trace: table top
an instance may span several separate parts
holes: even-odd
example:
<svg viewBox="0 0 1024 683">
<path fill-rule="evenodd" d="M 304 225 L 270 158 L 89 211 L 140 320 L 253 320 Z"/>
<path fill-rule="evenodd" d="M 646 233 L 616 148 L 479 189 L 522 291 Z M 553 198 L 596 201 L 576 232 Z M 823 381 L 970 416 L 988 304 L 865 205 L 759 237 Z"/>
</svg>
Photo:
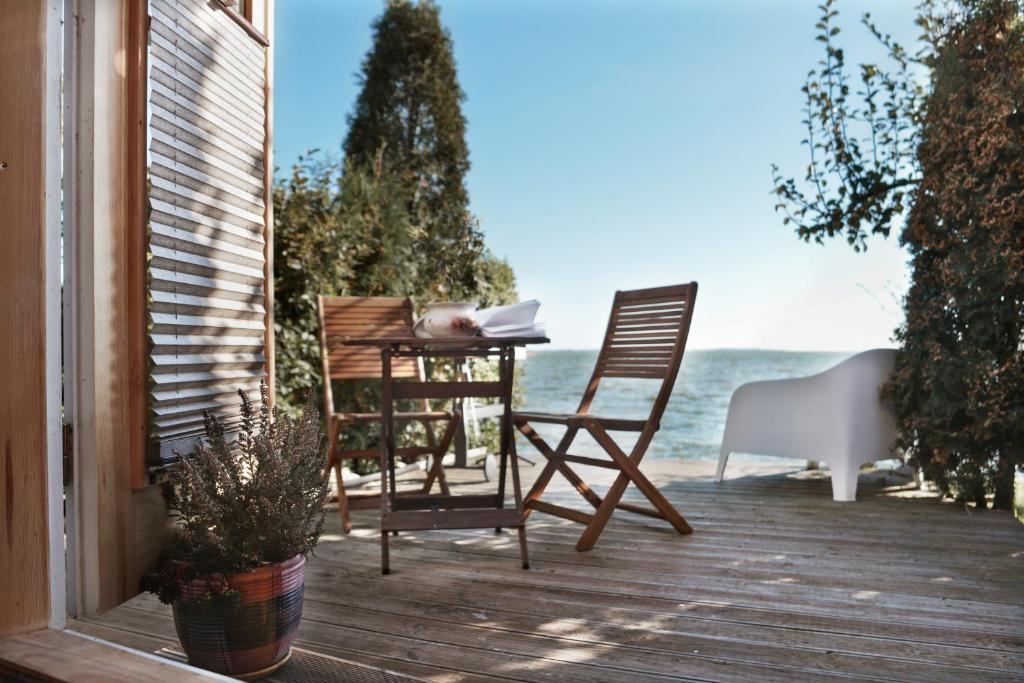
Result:
<svg viewBox="0 0 1024 683">
<path fill-rule="evenodd" d="M 484 337 L 480 336 L 468 337 L 423 338 L 406 335 L 367 338 L 345 338 L 340 342 L 344 345 L 359 346 L 372 346 L 381 348 L 394 347 L 416 348 L 443 347 L 450 350 L 471 349 L 484 349 L 550 343 L 547 337 L 532 336 L 528 337 Z"/>
</svg>

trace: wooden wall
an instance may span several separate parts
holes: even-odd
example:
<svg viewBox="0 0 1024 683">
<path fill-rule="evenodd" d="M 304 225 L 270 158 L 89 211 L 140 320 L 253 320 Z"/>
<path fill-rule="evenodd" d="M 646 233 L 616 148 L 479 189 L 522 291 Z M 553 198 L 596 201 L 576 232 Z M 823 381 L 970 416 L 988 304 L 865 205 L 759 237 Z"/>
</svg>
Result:
<svg viewBox="0 0 1024 683">
<path fill-rule="evenodd" d="M 47 151 L 46 146 L 45 3 L 37 1 L 5 2 L 0 8 L 0 126 L 0 235 L 3 239 L 0 261 L 0 329 L 4 330 L 0 351 L 0 584 L 0 636 L 45 627 L 50 616 L 47 511 L 47 457 L 46 332 L 47 274 L 44 232 L 47 218 L 45 184 Z"/>
<path fill-rule="evenodd" d="M 105 611 L 138 592 L 138 576 L 154 562 L 167 534 L 167 516 L 158 488 L 146 485 L 142 463 L 145 428 L 144 224 L 139 165 L 144 162 L 144 87 L 132 77 L 143 70 L 144 44 L 135 40 L 145 25 L 145 0 L 78 0 L 72 29 L 74 58 L 63 86 L 73 117 L 74 132 L 65 184 L 74 188 L 66 213 L 74 238 L 63 267 L 73 273 L 73 357 L 75 477 L 73 503 L 76 522 L 69 544 L 77 549 L 73 573 L 75 610 L 85 613 Z M 64 596 L 60 454 L 60 127 L 60 0 L 26 0 L 0 3 L 0 234 L 5 240 L 0 259 L 0 328 L 5 331 L 0 357 L 0 635 L 62 624 Z"/>
<path fill-rule="evenodd" d="M 75 418 L 76 483 L 76 606 L 79 613 L 100 613 L 138 593 L 139 577 L 153 567 L 168 536 L 168 519 L 159 487 L 149 485 L 144 459 L 147 437 L 147 414 L 155 405 L 147 399 L 149 372 L 146 316 L 157 309 L 147 300 L 146 231 L 146 141 L 149 116 L 145 75 L 151 68 L 147 37 L 149 5 L 166 14 L 176 6 L 163 0 L 77 0 L 74 87 L 75 116 L 73 228 L 74 232 L 75 306 L 74 356 L 76 383 Z M 224 23 L 223 30 L 239 34 L 217 48 L 231 54 L 250 49 L 249 38 L 216 13 L 206 21 Z M 214 6 L 201 0 L 187 0 L 187 13 L 209 13 Z M 183 60 L 202 58 L 178 45 Z M 171 175 L 174 182 L 194 183 L 195 177 Z M 258 105 L 265 95 L 258 90 L 249 97 Z M 256 131 L 259 143 L 266 134 L 262 124 Z M 269 209 L 261 206 L 258 212 L 269 217 Z"/>
<path fill-rule="evenodd" d="M 113 607 L 137 592 L 134 553 L 135 534 L 131 485 L 132 437 L 138 419 L 132 419 L 132 357 L 131 322 L 136 299 L 135 270 L 138 257 L 132 255 L 126 192 L 129 188 L 128 87 L 128 0 L 82 0 L 78 6 L 73 80 L 76 116 L 73 213 L 75 288 L 75 429 L 78 572 L 78 610 L 93 613 Z"/>
</svg>

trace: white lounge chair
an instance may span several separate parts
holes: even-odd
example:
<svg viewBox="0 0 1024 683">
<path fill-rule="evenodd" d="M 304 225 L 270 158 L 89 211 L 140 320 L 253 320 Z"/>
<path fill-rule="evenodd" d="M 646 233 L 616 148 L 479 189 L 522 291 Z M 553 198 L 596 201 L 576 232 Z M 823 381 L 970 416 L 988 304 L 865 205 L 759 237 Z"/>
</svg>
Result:
<svg viewBox="0 0 1024 683">
<path fill-rule="evenodd" d="M 891 451 L 896 438 L 896 421 L 891 407 L 880 398 L 880 389 L 892 372 L 895 356 L 893 349 L 874 349 L 853 356 L 826 371 L 809 377 L 753 382 L 740 386 L 731 398 L 716 474 L 716 481 L 721 482 L 729 453 L 738 452 L 827 462 L 831 473 L 834 501 L 855 501 L 859 465 L 893 457 Z"/>
</svg>

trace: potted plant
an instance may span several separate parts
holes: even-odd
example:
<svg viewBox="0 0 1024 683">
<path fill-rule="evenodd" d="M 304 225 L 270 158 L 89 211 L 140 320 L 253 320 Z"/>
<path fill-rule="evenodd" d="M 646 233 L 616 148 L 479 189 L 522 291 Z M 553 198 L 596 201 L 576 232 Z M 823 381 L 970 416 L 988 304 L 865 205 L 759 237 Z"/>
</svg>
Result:
<svg viewBox="0 0 1024 683">
<path fill-rule="evenodd" d="M 266 386 L 260 383 L 261 406 L 257 412 L 242 390 L 241 422 L 233 439 L 223 421 L 208 413 L 205 417 L 205 436 L 172 473 L 168 495 L 170 510 L 177 516 L 178 530 L 159 571 L 146 577 L 144 587 L 172 606 L 177 634 L 191 665 L 249 680 L 268 674 L 286 662 L 300 622 L 303 601 L 305 556 L 314 549 L 324 526 L 324 505 L 329 487 L 323 475 L 326 464 L 324 444 L 318 412 L 309 397 L 301 417 L 293 419 L 269 407 Z"/>
</svg>

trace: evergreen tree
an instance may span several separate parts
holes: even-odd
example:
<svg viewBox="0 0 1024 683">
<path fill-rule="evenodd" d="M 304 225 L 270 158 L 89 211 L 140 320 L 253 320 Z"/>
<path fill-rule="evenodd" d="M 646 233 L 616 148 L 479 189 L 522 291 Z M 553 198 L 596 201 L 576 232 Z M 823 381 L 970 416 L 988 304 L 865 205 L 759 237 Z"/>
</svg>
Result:
<svg viewBox="0 0 1024 683">
<path fill-rule="evenodd" d="M 466 123 L 460 107 L 464 97 L 458 83 L 451 38 L 441 24 L 438 7 L 431 1 L 390 0 L 381 16 L 374 23 L 374 43 L 363 63 L 360 77 L 362 89 L 351 117 L 344 149 L 348 168 L 365 168 L 380 160 L 386 173 L 393 174 L 403 186 L 410 222 L 416 229 L 415 251 L 416 289 L 431 298 L 471 295 L 475 291 L 474 272 L 484 246 L 475 220 L 468 210 L 468 196 L 464 179 L 470 165 L 465 139 Z"/>
<path fill-rule="evenodd" d="M 277 184 L 274 189 L 275 241 L 275 304 L 276 374 L 278 393 L 286 409 L 300 409 L 306 390 L 313 388 L 319 393 L 320 381 L 319 336 L 317 309 L 317 295 L 416 295 L 415 274 L 411 261 L 413 230 L 409 223 L 401 184 L 384 172 L 379 163 L 368 169 L 347 169 L 343 174 L 338 165 L 317 158 L 299 160 L 287 182 Z"/>
<path fill-rule="evenodd" d="M 318 294 L 411 296 L 419 303 L 440 299 L 468 298 L 487 306 L 510 303 L 517 299 L 513 269 L 486 251 L 475 219 L 469 212 L 464 176 L 469 166 L 461 104 L 463 97 L 457 81 L 450 37 L 440 24 L 438 8 L 430 2 L 391 1 L 374 25 L 375 41 L 362 66 L 363 88 L 351 118 L 343 165 L 318 156 L 300 160 L 287 181 L 275 185 L 275 328 L 277 339 L 277 386 L 282 408 L 296 410 L 306 390 L 313 387 L 320 396 L 320 367 L 316 299 Z M 336 397 L 352 410 L 366 402 L 367 391 L 335 391 Z"/>
</svg>

